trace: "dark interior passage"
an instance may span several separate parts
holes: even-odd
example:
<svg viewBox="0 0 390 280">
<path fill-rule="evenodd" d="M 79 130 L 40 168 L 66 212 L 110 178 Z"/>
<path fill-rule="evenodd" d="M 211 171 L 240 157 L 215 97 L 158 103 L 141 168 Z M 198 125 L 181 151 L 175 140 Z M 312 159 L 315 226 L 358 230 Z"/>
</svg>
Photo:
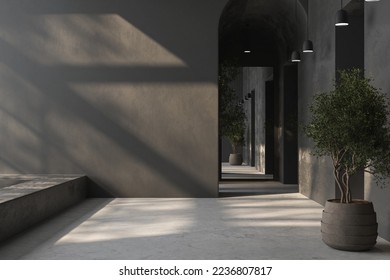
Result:
<svg viewBox="0 0 390 280">
<path fill-rule="evenodd" d="M 302 40 L 305 28 L 306 12 L 306 1 L 290 1 L 286 0 L 274 1 L 262 1 L 248 0 L 244 1 L 230 0 L 226 6 L 220 18 L 219 33 L 219 61 L 232 60 L 245 70 L 242 85 L 245 90 L 239 93 L 243 98 L 250 93 L 252 97 L 247 103 L 246 108 L 248 129 L 246 133 L 246 144 L 243 148 L 244 157 L 244 164 L 255 167 L 264 174 L 272 174 L 274 179 L 283 183 L 296 184 L 298 180 L 297 110 L 297 66 L 289 61 L 289 56 Z M 272 75 L 268 76 L 264 73 L 269 70 L 256 70 L 255 68 L 272 69 Z M 254 88 L 255 81 L 261 82 L 260 90 Z M 245 87 L 249 82 L 253 88 Z"/>
</svg>

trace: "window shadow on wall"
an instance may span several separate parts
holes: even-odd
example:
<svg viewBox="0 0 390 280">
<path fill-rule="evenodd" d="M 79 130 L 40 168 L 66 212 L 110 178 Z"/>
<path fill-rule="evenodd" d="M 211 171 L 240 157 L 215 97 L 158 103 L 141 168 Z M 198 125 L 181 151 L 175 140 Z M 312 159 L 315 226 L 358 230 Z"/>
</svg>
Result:
<svg viewBox="0 0 390 280">
<path fill-rule="evenodd" d="M 190 109 L 194 97 L 182 92 L 164 92 L 165 100 L 159 99 L 161 85 L 212 87 L 216 85 L 217 63 L 214 68 L 204 67 L 206 61 L 217 61 L 217 54 L 206 50 L 212 42 L 201 42 L 188 31 L 188 26 L 196 26 L 195 31 L 211 30 L 205 27 L 206 22 L 199 21 L 198 15 L 204 13 L 196 3 L 183 5 L 182 1 L 170 1 L 168 6 L 159 5 L 157 9 L 154 1 L 124 1 L 55 1 L 39 0 L 33 3 L 14 1 L 4 6 L 1 14 L 11 13 L 20 18 L 19 26 L 9 17 L 1 18 L 0 23 L 9 34 L 0 39 L 0 60 L 12 80 L 5 88 L 16 95 L 7 96 L 7 101 L 13 102 L 1 105 L 2 113 L 13 122 L 6 128 L 18 137 L 12 137 L 14 152 L 1 155 L 3 166 L 21 173 L 84 172 L 103 189 L 110 185 L 110 194 L 114 196 L 126 195 L 124 188 L 132 189 L 133 195 L 142 194 L 132 182 L 132 177 L 143 176 L 148 183 L 148 174 L 156 174 L 167 186 L 171 186 L 179 196 L 214 196 L 217 191 L 217 184 L 214 193 L 206 186 L 204 180 L 186 165 L 200 159 L 185 159 L 180 163 L 171 159 L 153 145 L 153 141 L 146 141 L 144 137 L 131 122 L 135 120 L 142 124 L 142 114 L 130 110 L 149 102 L 151 110 L 155 110 L 157 103 L 163 115 L 173 116 L 168 120 L 175 121 L 170 100 L 178 98 Z M 94 54 L 98 48 L 114 55 L 124 51 L 101 34 L 91 34 L 75 21 L 69 21 L 55 31 L 44 21 L 57 17 L 83 15 L 89 23 L 104 26 L 108 17 L 113 15 L 121 17 L 132 28 L 137 29 L 167 53 L 172 55 L 169 62 L 153 61 L 153 53 L 149 56 L 150 65 L 135 62 L 126 64 L 119 61 L 113 64 L 99 61 L 99 53 L 96 53 L 97 62 L 90 61 L 70 61 L 65 58 L 43 55 L 39 47 L 45 47 L 53 34 L 66 37 L 68 32 L 89 44 L 74 50 Z M 131 99 L 132 104 L 127 109 L 104 99 L 104 93 L 83 92 L 83 86 L 89 87 L 93 85 L 101 89 L 112 85 L 129 86 L 141 100 Z M 180 129 L 172 129 L 183 124 L 171 123 L 164 128 L 167 134 L 172 130 L 171 142 L 163 139 L 181 155 L 186 155 L 192 147 L 180 139 Z M 101 158 L 95 156 L 89 161 L 76 151 L 101 154 Z M 193 11 L 186 13 L 172 13 L 172 6 L 184 7 Z M 203 116 L 196 116 L 198 124 L 206 123 L 211 112 L 207 111 Z M 133 94 L 131 89 L 127 92 L 105 92 L 110 95 L 129 96 Z M 114 154 L 121 155 L 122 162 L 104 163 L 105 159 L 115 159 Z M 191 127 L 181 131 L 187 138 L 192 136 Z M 118 165 L 117 174 L 107 174 L 113 170 L 110 165 Z M 217 13 L 220 5 L 213 4 L 214 8 L 207 12 Z M 23 43 L 41 42 L 24 49 Z M 116 185 L 116 180 L 128 181 L 128 185 Z M 124 45 L 138 44 L 124 38 Z M 145 89 L 145 85 L 155 88 L 155 92 Z M 194 137 L 196 143 L 202 144 L 202 139 Z M 85 134 L 79 133 L 82 128 L 87 128 Z M 136 54 L 128 53 L 132 58 L 136 60 Z M 206 102 L 211 97 L 201 95 Z M 126 170 L 125 164 L 135 164 Z M 83 139 L 72 139 L 72 135 L 79 138 L 81 134 Z M 57 163 L 50 159 L 55 154 Z M 156 194 L 163 196 L 163 190 Z M 162 121 L 154 119 L 151 123 Z M 188 120 L 192 117 L 183 115 Z M 16 131 L 23 131 L 17 136 Z M 94 136 L 87 134 L 92 131 Z M 182 22 L 183 26 L 176 24 Z"/>
</svg>

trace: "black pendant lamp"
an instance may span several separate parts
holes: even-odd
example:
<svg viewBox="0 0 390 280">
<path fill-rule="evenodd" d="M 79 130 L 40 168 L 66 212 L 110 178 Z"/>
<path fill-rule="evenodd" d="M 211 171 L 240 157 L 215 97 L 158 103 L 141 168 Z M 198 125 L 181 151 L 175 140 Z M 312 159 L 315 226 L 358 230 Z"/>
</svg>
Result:
<svg viewBox="0 0 390 280">
<path fill-rule="evenodd" d="M 347 12 L 343 9 L 343 1 L 341 0 L 341 9 L 337 11 L 336 16 L 336 21 L 335 25 L 338 26 L 347 26 L 349 25 L 348 16 Z"/>
<path fill-rule="evenodd" d="M 293 51 L 291 55 L 291 62 L 296 62 L 294 63 L 299 62 L 301 61 L 300 54 L 298 51 Z"/>
<path fill-rule="evenodd" d="M 306 53 L 310 53 L 314 52 L 313 43 L 311 40 L 306 40 L 305 42 L 304 40 L 303 47 L 303 52 Z"/>
<path fill-rule="evenodd" d="M 308 1 L 307 6 L 308 4 L 307 10 L 308 8 L 307 15 L 307 39 L 303 44 L 303 53 L 310 53 L 314 52 L 313 43 L 310 39 L 309 41 L 309 2 L 311 1 Z"/>
<path fill-rule="evenodd" d="M 250 36 L 249 25 L 248 23 L 243 27 L 242 32 L 243 49 L 243 53 L 246 54 L 250 54 L 252 52 L 251 47 Z"/>
<path fill-rule="evenodd" d="M 291 59 L 290 57 L 291 62 L 296 63 L 300 62 L 301 61 L 300 54 L 298 51 L 294 50 L 291 55 Z M 298 34 L 298 28 L 297 11 L 297 0 L 295 2 L 295 11 L 296 27 L 296 34 Z"/>
</svg>

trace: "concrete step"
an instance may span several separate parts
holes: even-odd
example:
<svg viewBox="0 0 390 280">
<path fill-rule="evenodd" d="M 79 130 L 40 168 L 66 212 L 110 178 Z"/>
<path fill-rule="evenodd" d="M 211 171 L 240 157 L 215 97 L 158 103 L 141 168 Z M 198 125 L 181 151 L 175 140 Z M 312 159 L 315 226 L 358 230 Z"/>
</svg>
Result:
<svg viewBox="0 0 390 280">
<path fill-rule="evenodd" d="M 30 175 L 9 175 L 0 177 L 0 242 L 44 220 L 85 199 L 87 192 L 87 177 L 82 175 L 46 175 L 42 176 Z M 7 182 L 11 184 L 6 186 Z"/>
</svg>

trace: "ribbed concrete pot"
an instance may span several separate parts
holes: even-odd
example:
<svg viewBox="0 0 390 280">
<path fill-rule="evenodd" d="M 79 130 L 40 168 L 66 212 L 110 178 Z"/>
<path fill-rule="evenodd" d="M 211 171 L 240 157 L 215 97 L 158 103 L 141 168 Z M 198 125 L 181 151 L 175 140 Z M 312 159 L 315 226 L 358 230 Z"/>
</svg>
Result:
<svg viewBox="0 0 390 280">
<path fill-rule="evenodd" d="M 378 223 L 377 225 L 376 215 L 372 203 L 364 200 L 353 200 L 353 202 L 346 204 L 334 199 L 335 200 L 328 200 L 323 211 L 321 225 L 321 230 L 323 242 L 329 246 L 336 249 L 350 251 L 362 251 L 371 249 L 376 244 Z"/>
<path fill-rule="evenodd" d="M 229 159 L 229 164 L 232 165 L 242 165 L 243 161 L 243 159 L 242 154 L 236 153 L 238 154 L 230 154 Z"/>
</svg>

